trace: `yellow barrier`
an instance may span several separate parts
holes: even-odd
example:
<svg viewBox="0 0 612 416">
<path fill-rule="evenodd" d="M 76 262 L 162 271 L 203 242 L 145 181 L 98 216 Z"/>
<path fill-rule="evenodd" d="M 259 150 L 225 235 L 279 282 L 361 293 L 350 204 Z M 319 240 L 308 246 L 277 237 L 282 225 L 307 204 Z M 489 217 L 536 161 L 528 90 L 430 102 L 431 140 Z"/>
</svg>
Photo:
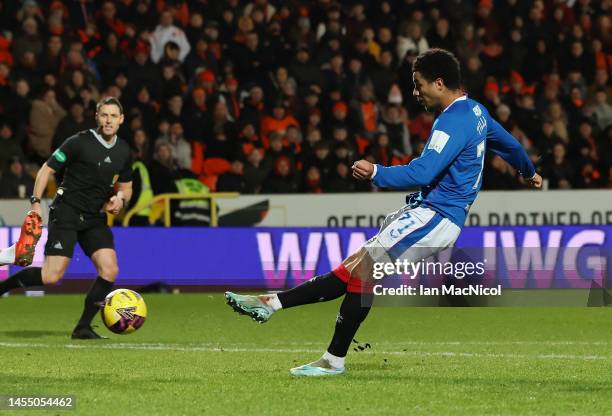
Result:
<svg viewBox="0 0 612 416">
<path fill-rule="evenodd" d="M 129 226 L 130 219 L 140 210 L 151 207 L 158 203 L 163 203 L 164 225 L 166 227 L 170 227 L 171 221 L 170 200 L 185 200 L 210 199 L 211 218 L 211 226 L 218 227 L 218 217 L 216 200 L 219 198 L 236 198 L 241 194 L 237 192 L 218 192 L 216 193 L 187 194 L 169 193 L 157 195 L 149 202 L 140 206 L 135 206 L 126 213 L 123 219 L 122 223 L 125 227 Z"/>
</svg>

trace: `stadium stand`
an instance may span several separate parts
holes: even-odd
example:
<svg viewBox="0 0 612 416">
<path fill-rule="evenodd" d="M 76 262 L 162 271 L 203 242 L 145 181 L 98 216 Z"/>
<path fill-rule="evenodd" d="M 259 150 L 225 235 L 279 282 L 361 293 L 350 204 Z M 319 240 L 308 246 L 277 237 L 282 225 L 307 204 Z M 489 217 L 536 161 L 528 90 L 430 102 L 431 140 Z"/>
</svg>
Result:
<svg viewBox="0 0 612 416">
<path fill-rule="evenodd" d="M 2 173 L 0 197 L 25 197 L 32 182 L 22 172 L 33 172 L 67 136 L 92 126 L 96 100 L 106 94 L 121 97 L 127 117 L 119 134 L 132 145 L 134 157 L 150 169 L 153 191 L 173 191 L 173 178 L 198 178 L 209 188 L 243 192 L 345 192 L 372 191 L 371 187 L 350 180 L 350 166 L 355 159 L 364 157 L 386 165 L 407 163 L 421 152 L 434 120 L 413 100 L 411 64 L 418 54 L 434 46 L 452 50 L 461 60 L 466 93 L 483 103 L 526 148 L 551 188 L 612 188 L 611 1 L 579 0 L 478 0 L 416 0 L 368 2 L 237 0 L 215 1 L 149 0 L 66 1 L 0 1 L 0 165 Z M 487 160 L 483 189 L 512 189 L 521 186 L 512 167 L 493 155 Z"/>
</svg>

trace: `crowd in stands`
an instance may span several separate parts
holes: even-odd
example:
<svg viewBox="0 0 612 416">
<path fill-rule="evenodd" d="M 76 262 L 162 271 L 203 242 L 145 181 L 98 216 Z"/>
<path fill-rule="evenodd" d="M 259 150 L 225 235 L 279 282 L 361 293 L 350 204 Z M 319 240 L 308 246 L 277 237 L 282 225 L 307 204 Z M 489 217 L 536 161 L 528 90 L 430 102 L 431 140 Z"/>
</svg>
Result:
<svg viewBox="0 0 612 416">
<path fill-rule="evenodd" d="M 435 46 L 453 51 L 461 62 L 465 92 L 482 103 L 524 146 L 551 189 L 584 188 L 612 188 L 612 95 L 611 90 L 612 0 L 384 0 L 378 1 L 278 0 L 0 0 L 0 197 L 27 197 L 32 193 L 32 174 L 68 136 L 94 126 L 95 103 L 103 96 L 118 96 L 125 107 L 125 120 L 119 135 L 132 145 L 134 157 L 147 167 L 154 193 L 175 192 L 177 178 L 197 178 L 212 190 L 248 193 L 341 192 L 370 191 L 372 185 L 351 179 L 351 164 L 362 157 L 384 165 L 404 164 L 421 154 L 436 115 L 428 113 L 414 100 L 411 65 L 417 55 Z M 516 172 L 496 155 L 487 157 L 483 189 L 516 189 L 522 186 Z"/>
</svg>

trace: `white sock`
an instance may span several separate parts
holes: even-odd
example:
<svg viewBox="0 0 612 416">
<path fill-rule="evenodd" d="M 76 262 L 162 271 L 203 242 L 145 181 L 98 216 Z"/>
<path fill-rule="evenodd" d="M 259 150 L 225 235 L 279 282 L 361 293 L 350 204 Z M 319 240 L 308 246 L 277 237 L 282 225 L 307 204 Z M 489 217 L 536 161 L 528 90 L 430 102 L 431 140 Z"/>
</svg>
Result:
<svg viewBox="0 0 612 416">
<path fill-rule="evenodd" d="M 335 368 L 344 368 L 345 362 L 345 357 L 338 357 L 326 351 L 323 355 L 322 358 L 326 360 Z"/>
<path fill-rule="evenodd" d="M 265 295 L 269 297 L 268 298 L 266 302 L 275 311 L 282 309 L 282 305 L 276 293 L 272 295 Z"/>
<path fill-rule="evenodd" d="M 15 260 L 15 245 L 10 246 L 10 247 L 0 250 L 0 266 L 2 265 L 13 264 Z"/>
</svg>

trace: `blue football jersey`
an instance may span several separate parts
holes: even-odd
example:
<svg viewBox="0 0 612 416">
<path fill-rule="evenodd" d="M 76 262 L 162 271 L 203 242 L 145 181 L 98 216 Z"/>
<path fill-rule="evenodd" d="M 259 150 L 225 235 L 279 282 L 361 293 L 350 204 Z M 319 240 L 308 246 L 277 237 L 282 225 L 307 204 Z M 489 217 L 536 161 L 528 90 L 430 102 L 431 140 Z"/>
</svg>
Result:
<svg viewBox="0 0 612 416">
<path fill-rule="evenodd" d="M 519 142 L 496 121 L 490 115 L 486 108 L 475 100 L 462 96 L 449 105 L 436 119 L 422 155 L 406 165 L 389 167 L 376 165 L 373 182 L 377 187 L 403 189 L 421 186 L 422 206 L 430 207 L 462 228 L 470 206 L 474 201 L 481 186 L 486 149 L 496 153 L 518 170 L 525 177 L 534 177 L 535 169 L 527 154 Z"/>
</svg>

